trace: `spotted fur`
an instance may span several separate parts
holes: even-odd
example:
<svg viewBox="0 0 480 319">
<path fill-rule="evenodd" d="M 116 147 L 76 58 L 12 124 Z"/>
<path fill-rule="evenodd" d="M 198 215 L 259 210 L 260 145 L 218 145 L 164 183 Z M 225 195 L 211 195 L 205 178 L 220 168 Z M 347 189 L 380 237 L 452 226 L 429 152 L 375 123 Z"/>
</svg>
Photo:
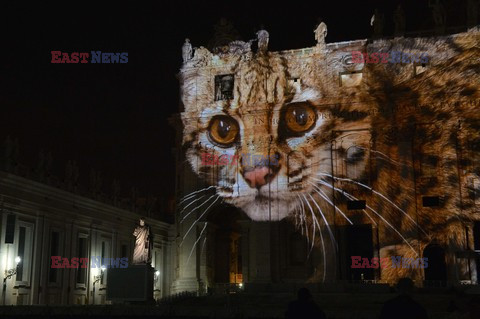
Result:
<svg viewBox="0 0 480 319">
<path fill-rule="evenodd" d="M 380 257 L 399 256 L 410 258 L 422 257 L 424 249 L 430 244 L 438 244 L 452 253 L 467 248 L 466 228 L 480 218 L 478 198 L 480 194 L 479 183 L 471 182 L 479 179 L 480 122 L 479 101 L 480 66 L 479 31 L 474 31 L 441 38 L 381 40 L 368 44 L 363 41 L 341 44 L 328 45 L 326 51 L 314 49 L 300 57 L 295 51 L 258 53 L 250 56 L 228 55 L 220 58 L 212 56 L 196 65 L 196 60 L 183 66 L 180 76 L 182 91 L 184 135 L 183 140 L 187 160 L 195 173 L 213 186 L 224 201 L 240 208 L 253 220 L 261 221 L 291 219 L 312 236 L 317 231 L 316 246 L 327 245 L 328 225 L 369 224 L 378 229 Z M 241 161 L 236 165 L 201 165 L 203 153 L 234 156 L 247 153 L 278 154 L 279 162 L 269 183 L 258 189 L 249 186 L 245 179 L 246 168 Z M 414 64 L 374 64 L 356 65 L 346 62 L 350 52 L 355 50 L 427 52 L 432 58 L 424 73 L 416 74 Z M 289 136 L 285 130 L 284 108 L 295 104 L 308 106 L 317 112 L 314 128 L 299 136 Z M 232 147 L 222 148 L 211 141 L 208 131 L 211 119 L 219 115 L 229 116 L 239 123 L 239 139 Z M 220 74 L 235 74 L 233 100 L 214 101 L 215 84 L 214 77 Z M 403 276 L 420 279 L 424 276 L 420 269 L 387 269 L 382 270 L 381 279 L 394 281 Z M 354 87 L 341 86 L 340 75 L 360 70 L 363 75 L 361 84 Z M 422 196 L 441 196 L 440 208 L 422 208 Z M 368 207 L 363 210 L 347 210 L 347 200 L 365 199 Z"/>
</svg>

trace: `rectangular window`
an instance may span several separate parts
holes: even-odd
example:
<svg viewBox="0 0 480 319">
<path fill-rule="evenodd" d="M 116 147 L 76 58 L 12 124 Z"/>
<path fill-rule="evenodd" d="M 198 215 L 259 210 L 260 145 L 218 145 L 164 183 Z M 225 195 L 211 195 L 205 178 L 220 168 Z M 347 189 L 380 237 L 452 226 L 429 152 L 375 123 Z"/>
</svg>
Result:
<svg viewBox="0 0 480 319">
<path fill-rule="evenodd" d="M 16 216 L 13 214 L 8 214 L 7 217 L 6 225 L 5 240 L 5 244 L 13 244 L 14 242 L 15 228 L 15 224 Z"/>
<path fill-rule="evenodd" d="M 24 227 L 20 227 L 19 230 L 19 236 L 18 249 L 17 256 L 20 257 L 21 262 L 18 264 L 17 271 L 16 280 L 18 281 L 22 281 L 23 279 L 24 266 L 25 254 L 25 246 L 26 228 Z"/>
<path fill-rule="evenodd" d="M 347 209 L 350 210 L 356 210 L 365 209 L 366 207 L 366 201 L 364 200 L 348 200 L 347 203 Z"/>
<path fill-rule="evenodd" d="M 54 231 L 51 233 L 50 250 L 50 256 L 59 256 L 60 254 L 60 241 L 59 243 L 60 233 L 55 231 Z M 49 274 L 48 279 L 49 283 L 56 283 L 58 278 L 58 268 L 52 268 L 51 265 L 51 261 L 52 259 L 50 258 L 49 263 Z"/>
<path fill-rule="evenodd" d="M 17 268 L 17 272 L 16 277 L 17 285 L 29 285 L 30 275 L 32 262 L 33 242 L 33 224 L 28 223 L 20 221 L 18 223 L 17 233 L 18 235 L 16 239 L 17 245 L 17 251 L 15 257 L 20 257 L 20 261 Z"/>
<path fill-rule="evenodd" d="M 422 203 L 423 207 L 436 207 L 440 206 L 440 200 L 439 196 L 422 196 Z"/>
<path fill-rule="evenodd" d="M 87 246 L 87 238 L 85 237 L 79 237 L 77 240 L 77 256 L 80 258 L 88 258 L 87 253 L 88 253 Z M 86 274 L 87 268 L 83 268 L 79 267 L 78 269 L 77 267 L 76 282 L 78 284 L 86 284 Z"/>
<path fill-rule="evenodd" d="M 215 76 L 215 101 L 222 100 L 229 100 L 233 99 L 234 80 L 234 76 L 233 74 L 230 74 L 226 75 L 219 75 Z"/>
<path fill-rule="evenodd" d="M 102 239 L 101 246 L 101 252 L 102 266 L 104 266 L 108 269 L 111 265 L 111 260 L 108 258 L 111 258 L 110 253 L 110 247 L 111 241 L 108 239 Z M 102 277 L 100 283 L 103 284 L 101 285 L 106 284 L 106 279 L 107 273 L 105 270 L 104 273 Z"/>
</svg>

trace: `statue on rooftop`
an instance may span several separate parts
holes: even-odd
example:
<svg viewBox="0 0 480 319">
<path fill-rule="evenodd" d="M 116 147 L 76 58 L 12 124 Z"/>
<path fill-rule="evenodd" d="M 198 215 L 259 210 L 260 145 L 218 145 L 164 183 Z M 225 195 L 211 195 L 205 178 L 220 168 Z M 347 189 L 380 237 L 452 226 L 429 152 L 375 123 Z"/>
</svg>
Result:
<svg viewBox="0 0 480 319">
<path fill-rule="evenodd" d="M 315 40 L 317 41 L 317 45 L 324 45 L 325 43 L 325 39 L 327 35 L 327 25 L 323 22 L 321 22 L 314 31 L 315 35 Z"/>
<path fill-rule="evenodd" d="M 256 33 L 258 41 L 258 48 L 259 52 L 265 52 L 268 50 L 269 34 L 266 30 L 262 29 Z"/>
<path fill-rule="evenodd" d="M 192 46 L 189 39 L 187 38 L 186 38 L 182 48 L 182 54 L 183 62 L 185 63 L 192 59 Z"/>
</svg>

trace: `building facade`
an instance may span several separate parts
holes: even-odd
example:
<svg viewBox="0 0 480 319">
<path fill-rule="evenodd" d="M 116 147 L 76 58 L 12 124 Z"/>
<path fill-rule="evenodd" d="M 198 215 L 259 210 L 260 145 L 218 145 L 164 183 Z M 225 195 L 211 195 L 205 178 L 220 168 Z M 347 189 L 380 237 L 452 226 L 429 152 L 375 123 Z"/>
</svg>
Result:
<svg viewBox="0 0 480 319">
<path fill-rule="evenodd" d="M 480 242 L 479 135 L 479 91 L 468 83 L 478 83 L 479 74 L 467 66 L 478 60 L 479 30 L 475 28 L 463 33 L 436 37 L 363 40 L 325 44 L 326 25 L 320 24 L 315 31 L 316 46 L 303 49 L 275 52 L 268 51 L 269 32 L 259 30 L 256 49 L 252 49 L 251 43 L 236 41 L 211 51 L 200 46 L 193 54 L 189 42 L 184 47 L 184 63 L 179 73 L 181 101 L 179 114 L 171 120 L 178 129 L 177 152 L 177 198 L 181 199 L 176 215 L 177 253 L 173 291 L 207 291 L 230 284 L 330 282 L 365 280 L 393 283 L 405 275 L 412 278 L 420 285 L 433 283 L 478 284 Z M 433 85 L 430 79 L 450 78 L 451 91 L 439 83 Z M 361 267 L 354 267 L 352 256 L 369 260 Z M 388 267 L 372 267 L 372 260 L 386 259 Z M 417 263 L 394 267 L 395 258 Z M 426 267 L 418 263 L 423 258 L 430 261 Z M 304 162 L 295 167 L 298 157 Z"/>
<path fill-rule="evenodd" d="M 141 216 L 139 211 L 134 212 L 130 206 L 121 208 L 112 201 L 108 203 L 79 193 L 76 187 L 68 187 L 68 182 L 55 185 L 49 177 L 41 178 L 38 170 L 33 175 L 26 174 L 27 170 L 18 164 L 9 156 L 5 156 L 0 173 L 0 239 L 0 266 L 4 273 L 4 284 L 2 294 L 2 305 L 34 305 L 38 304 L 59 305 L 67 305 L 106 304 L 106 286 L 109 269 L 102 270 L 92 265 L 96 258 L 127 258 L 131 262 L 134 242 L 133 230 Z M 147 216 L 146 220 L 154 233 L 154 242 L 152 254 L 152 267 L 159 272 L 155 277 L 154 295 L 155 299 L 169 295 L 172 276 L 171 262 L 174 255 L 173 250 L 172 225 L 156 218 Z M 52 256 L 60 256 L 67 259 L 71 262 L 73 257 L 90 259 L 86 267 L 62 268 L 52 268 Z M 20 261 L 16 267 L 16 259 Z"/>
</svg>

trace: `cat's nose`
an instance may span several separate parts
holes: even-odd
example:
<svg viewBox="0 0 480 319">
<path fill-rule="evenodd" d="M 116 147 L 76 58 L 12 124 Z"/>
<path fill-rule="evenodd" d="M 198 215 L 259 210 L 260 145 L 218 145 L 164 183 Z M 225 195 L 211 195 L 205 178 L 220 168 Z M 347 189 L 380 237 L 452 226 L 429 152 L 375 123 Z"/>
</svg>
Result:
<svg viewBox="0 0 480 319">
<path fill-rule="evenodd" d="M 250 187 L 259 189 L 261 187 L 269 182 L 273 173 L 272 169 L 265 166 L 260 166 L 262 167 L 257 167 L 243 174 L 246 181 Z"/>
</svg>

